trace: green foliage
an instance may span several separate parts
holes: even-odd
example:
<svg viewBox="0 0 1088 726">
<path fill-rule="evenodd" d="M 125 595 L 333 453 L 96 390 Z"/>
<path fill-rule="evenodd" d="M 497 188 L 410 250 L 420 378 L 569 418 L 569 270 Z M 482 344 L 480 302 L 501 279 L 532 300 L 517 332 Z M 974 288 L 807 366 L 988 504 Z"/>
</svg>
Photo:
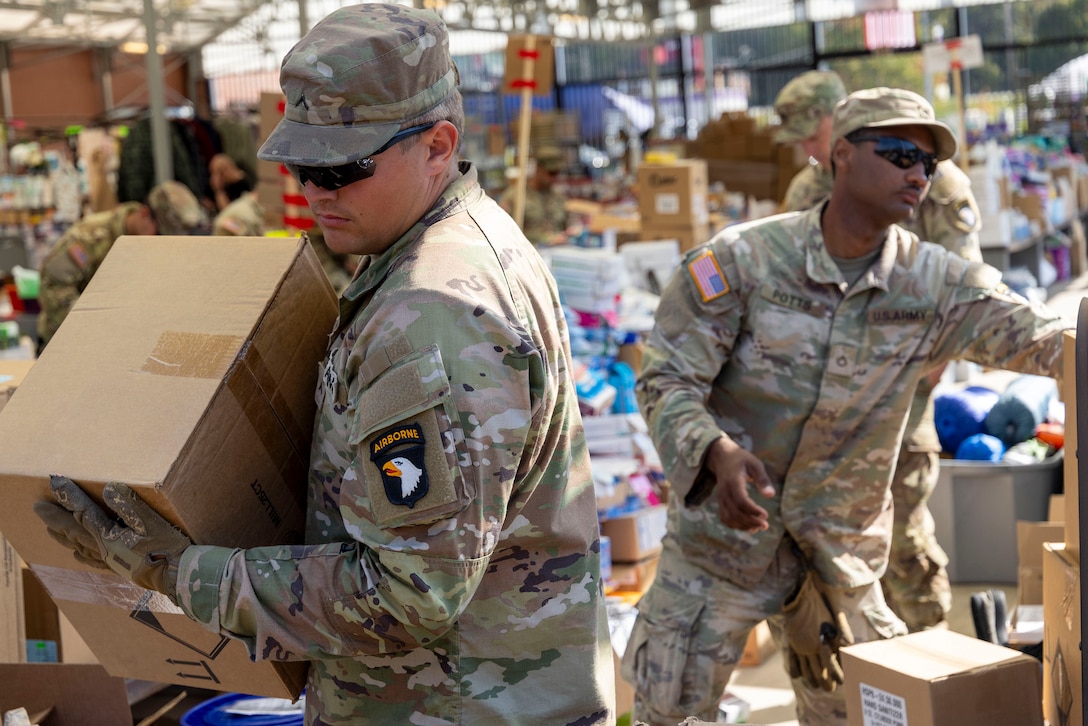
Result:
<svg viewBox="0 0 1088 726">
<path fill-rule="evenodd" d="M 924 73 L 921 53 L 885 53 L 870 56 L 853 58 L 836 61 L 830 64 L 830 69 L 836 71 L 841 76 L 848 91 L 853 91 L 877 85 L 902 88 L 925 95 Z"/>
</svg>

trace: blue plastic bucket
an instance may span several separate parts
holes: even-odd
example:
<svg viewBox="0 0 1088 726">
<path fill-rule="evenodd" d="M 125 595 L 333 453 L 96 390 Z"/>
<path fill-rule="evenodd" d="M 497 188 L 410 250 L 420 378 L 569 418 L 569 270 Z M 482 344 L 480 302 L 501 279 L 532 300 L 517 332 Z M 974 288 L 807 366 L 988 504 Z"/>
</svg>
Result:
<svg viewBox="0 0 1088 726">
<path fill-rule="evenodd" d="M 227 710 L 239 701 L 256 698 L 247 694 L 230 693 L 210 699 L 185 713 L 180 720 L 181 726 L 303 726 L 305 717 L 301 714 L 268 714 L 248 715 L 231 713 Z"/>
</svg>

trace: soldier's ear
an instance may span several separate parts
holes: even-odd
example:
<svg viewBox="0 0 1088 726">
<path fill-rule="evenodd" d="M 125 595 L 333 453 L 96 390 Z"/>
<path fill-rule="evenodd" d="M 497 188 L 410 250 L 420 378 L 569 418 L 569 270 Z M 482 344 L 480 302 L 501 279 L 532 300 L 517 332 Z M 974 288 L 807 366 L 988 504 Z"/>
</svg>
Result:
<svg viewBox="0 0 1088 726">
<path fill-rule="evenodd" d="M 425 133 L 425 140 L 427 144 L 429 155 L 428 159 L 429 163 L 434 165 L 436 169 L 444 169 L 457 152 L 459 136 L 457 129 L 451 122 L 443 120 L 436 123 L 432 129 Z"/>
<path fill-rule="evenodd" d="M 844 138 L 839 138 L 834 142 L 831 152 L 831 158 L 833 165 L 837 168 L 841 168 L 845 165 L 849 165 L 855 146 Z"/>
</svg>

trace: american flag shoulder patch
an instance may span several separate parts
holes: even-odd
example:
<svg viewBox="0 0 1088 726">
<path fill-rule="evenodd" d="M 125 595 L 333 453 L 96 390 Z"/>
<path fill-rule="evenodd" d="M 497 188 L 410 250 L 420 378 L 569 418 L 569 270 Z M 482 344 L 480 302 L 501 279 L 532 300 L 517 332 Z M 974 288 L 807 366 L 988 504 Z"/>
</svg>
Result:
<svg viewBox="0 0 1088 726">
<path fill-rule="evenodd" d="M 707 249 L 688 264 L 688 270 L 701 294 L 704 303 L 728 293 L 730 289 L 711 250 Z"/>
</svg>

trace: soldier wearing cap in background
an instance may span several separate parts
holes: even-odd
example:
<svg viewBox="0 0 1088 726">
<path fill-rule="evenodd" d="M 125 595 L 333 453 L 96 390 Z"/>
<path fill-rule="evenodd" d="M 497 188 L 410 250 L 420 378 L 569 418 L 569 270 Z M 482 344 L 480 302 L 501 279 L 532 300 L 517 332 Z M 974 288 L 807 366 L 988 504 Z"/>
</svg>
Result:
<svg viewBox="0 0 1088 726">
<path fill-rule="evenodd" d="M 555 185 L 559 175 L 563 170 L 563 159 L 559 148 L 545 146 L 540 148 L 533 159 L 533 170 L 526 184 L 522 228 L 527 238 L 536 245 L 554 245 L 566 242 L 568 227 L 567 198 L 556 189 Z M 513 214 L 517 186 L 511 184 L 500 197 L 499 203 L 508 213 Z"/>
<path fill-rule="evenodd" d="M 882 582 L 888 602 L 912 631 L 947 625 L 947 614 L 951 608 L 952 595 L 946 569 L 948 557 L 937 541 L 928 501 L 938 481 L 940 445 L 935 426 L 932 393 L 944 367 L 931 372 L 919 385 L 892 486 L 895 509 L 895 526 L 888 570 Z M 779 94 L 774 107 L 783 121 L 776 138 L 782 142 L 798 142 L 816 163 L 801 170 L 791 182 L 784 201 L 784 211 L 806 210 L 824 201 L 831 192 L 833 181 L 829 162 L 831 109 L 847 95 L 838 74 L 813 70 L 790 81 Z M 982 220 L 967 175 L 951 160 L 941 160 L 918 209 L 900 224 L 924 241 L 937 243 L 970 261 L 983 261 L 978 236 Z"/>
<path fill-rule="evenodd" d="M 890 483 L 916 386 L 933 369 L 957 357 L 1013 371 L 1054 376 L 1060 374 L 1063 332 L 1074 324 L 1008 290 L 996 268 L 964 259 L 897 226 L 916 210 L 940 161 L 955 155 L 956 139 L 923 98 L 906 90 L 880 88 L 852 93 L 834 111 L 829 145 L 835 185 L 827 202 L 809 210 L 729 227 L 689 254 L 663 293 L 645 353 L 636 395 L 671 485 L 667 534 L 654 583 L 638 604 L 639 614 L 623 657 L 622 672 L 635 688 L 634 720 L 671 726 L 689 716 L 714 721 L 722 695 L 752 628 L 764 619 L 780 616 L 801 724 L 846 724 L 838 649 L 846 644 L 906 634 L 907 628 L 885 603 L 879 581 L 887 566 L 892 527 Z"/>
<path fill-rule="evenodd" d="M 789 184 L 783 204 L 785 211 L 796 211 L 810 207 L 830 194 L 831 178 L 829 161 L 832 112 L 836 104 L 847 95 L 843 82 L 836 73 L 827 71 L 809 71 L 794 78 L 783 87 L 776 98 L 774 108 L 781 122 L 775 131 L 775 141 L 784 144 L 797 144 L 807 156 L 809 163 L 796 174 Z M 814 199 L 809 197 L 814 193 L 820 194 Z"/>
<path fill-rule="evenodd" d="M 364 255 L 357 273 L 340 298 L 340 317 L 322 365 L 311 454 L 305 543 L 243 550 L 194 544 L 121 486 L 106 486 L 106 504 L 129 517 L 116 525 L 72 480 L 56 479 L 56 504 L 40 501 L 35 511 L 84 558 L 101 560 L 133 581 L 171 596 L 188 615 L 211 630 L 243 641 L 254 659 L 309 660 L 305 721 L 309 724 L 614 724 L 613 668 L 603 590 L 595 494 L 571 369 L 568 336 L 555 284 L 540 256 L 511 219 L 478 185 L 476 167 L 457 158 L 465 115 L 445 25 L 435 13 L 399 5 L 373 3 L 340 8 L 315 25 L 285 57 L 281 70 L 286 115 L 259 151 L 260 158 L 285 163 L 299 183 L 332 251 Z"/>
<path fill-rule="evenodd" d="M 216 236 L 262 236 L 264 232 L 264 212 L 259 204 L 245 173 L 230 156 L 224 153 L 220 153 L 213 156 L 209 163 L 209 180 L 217 210 L 212 227 L 212 234 Z"/>
<path fill-rule="evenodd" d="M 152 189 L 145 204 L 134 202 L 123 203 L 112 210 L 88 215 L 68 229 L 58 240 L 42 263 L 39 296 L 41 309 L 38 320 L 39 352 L 48 343 L 99 267 L 117 238 L 123 235 L 174 235 L 207 234 L 207 219 L 197 198 L 183 183 L 168 181 Z"/>
</svg>

